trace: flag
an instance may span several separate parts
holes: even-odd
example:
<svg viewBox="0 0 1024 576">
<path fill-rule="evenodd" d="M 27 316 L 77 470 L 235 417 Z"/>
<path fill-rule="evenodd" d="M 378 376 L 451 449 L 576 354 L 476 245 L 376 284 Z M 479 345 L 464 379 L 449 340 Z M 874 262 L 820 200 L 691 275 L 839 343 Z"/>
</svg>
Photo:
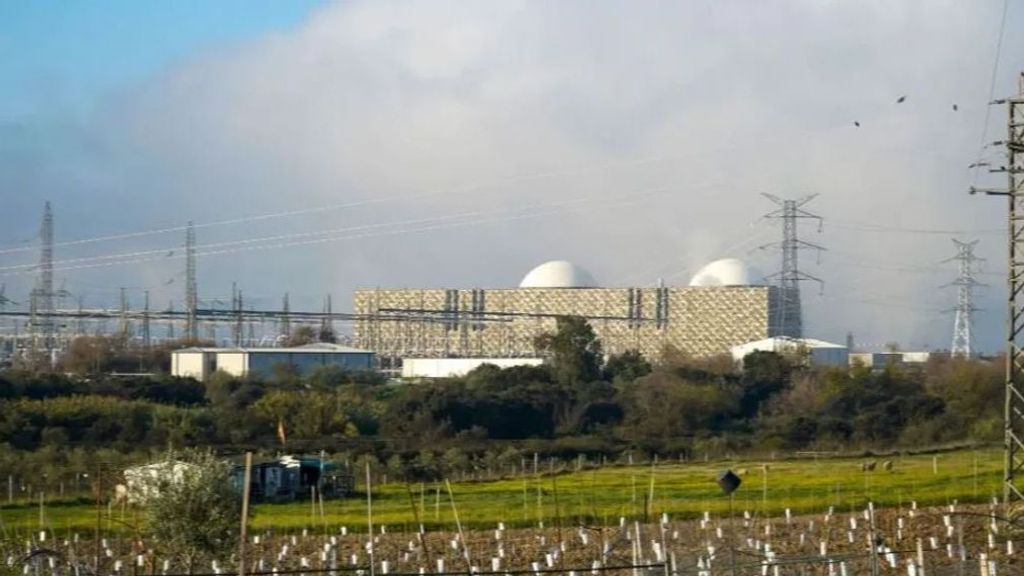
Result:
<svg viewBox="0 0 1024 576">
<path fill-rule="evenodd" d="M 286 445 L 286 434 L 283 419 L 279 418 L 277 425 L 277 435 L 282 445 Z"/>
</svg>

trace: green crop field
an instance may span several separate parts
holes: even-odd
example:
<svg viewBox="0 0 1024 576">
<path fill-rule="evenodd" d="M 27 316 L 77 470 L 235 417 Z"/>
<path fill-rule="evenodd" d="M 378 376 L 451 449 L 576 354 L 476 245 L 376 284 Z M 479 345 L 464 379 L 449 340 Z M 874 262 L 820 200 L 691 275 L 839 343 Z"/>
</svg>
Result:
<svg viewBox="0 0 1024 576">
<path fill-rule="evenodd" d="M 838 512 L 863 507 L 870 500 L 880 507 L 943 504 L 953 502 L 983 502 L 1001 494 L 1002 451 L 993 449 L 912 456 L 877 458 L 875 471 L 863 472 L 860 464 L 873 459 L 811 459 L 780 461 L 751 460 L 606 468 L 533 477 L 451 484 L 454 506 L 444 483 L 411 484 L 393 483 L 373 487 L 373 518 L 375 525 L 386 525 L 391 531 L 412 527 L 418 520 L 431 528 L 454 528 L 456 511 L 464 527 L 489 528 L 502 521 L 509 526 L 526 526 L 586 523 L 617 523 L 620 517 L 635 518 L 664 513 L 674 518 L 694 518 L 709 510 L 713 514 L 727 514 L 729 503 L 714 481 L 720 471 L 731 468 L 742 473 L 743 484 L 735 494 L 734 505 L 737 513 L 780 515 L 788 508 L 794 513 L 815 512 L 834 506 Z M 367 504 L 364 492 L 349 498 L 318 503 L 264 504 L 255 506 L 254 524 L 257 528 L 337 530 L 340 525 L 351 531 L 366 530 Z M 48 502 L 41 511 L 38 503 L 0 506 L 0 529 L 19 532 L 45 528 L 60 531 L 93 531 L 97 521 L 97 507 L 80 501 Z M 103 531 L 122 531 L 137 524 L 138 510 L 104 507 L 100 512 Z M 891 472 L 882 468 L 887 459 L 893 463 Z"/>
</svg>

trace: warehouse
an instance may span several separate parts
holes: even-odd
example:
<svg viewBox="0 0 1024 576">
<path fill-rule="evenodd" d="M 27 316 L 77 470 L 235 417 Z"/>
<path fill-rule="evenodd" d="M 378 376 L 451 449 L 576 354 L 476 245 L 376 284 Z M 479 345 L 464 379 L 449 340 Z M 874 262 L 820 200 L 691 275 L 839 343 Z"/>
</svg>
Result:
<svg viewBox="0 0 1024 576">
<path fill-rule="evenodd" d="M 749 354 L 755 352 L 772 352 L 793 357 L 801 362 L 811 366 L 846 367 L 849 362 L 849 351 L 846 346 L 808 338 L 774 337 L 740 345 L 732 348 L 731 352 L 734 360 L 740 362 Z"/>
<path fill-rule="evenodd" d="M 301 375 L 321 366 L 334 366 L 348 370 L 359 371 L 373 370 L 375 366 L 375 356 L 373 352 L 327 343 L 319 343 L 289 348 L 229 348 L 195 347 L 172 351 L 172 375 L 183 377 L 191 377 L 203 382 L 218 370 L 237 377 L 251 376 L 264 378 L 271 376 L 277 366 L 289 366 Z"/>
<path fill-rule="evenodd" d="M 401 373 L 402 378 L 412 379 L 461 377 L 484 365 L 490 365 L 500 368 L 509 368 L 521 366 L 540 366 L 544 361 L 540 358 L 419 358 L 405 357 L 402 362 Z"/>
<path fill-rule="evenodd" d="M 776 335 L 770 321 L 776 315 L 778 287 L 765 285 L 762 275 L 737 259 L 716 260 L 696 273 L 688 286 L 669 286 L 604 288 L 583 268 L 568 261 L 550 261 L 527 272 L 517 288 L 471 289 L 357 289 L 353 309 L 359 317 L 354 326 L 355 345 L 389 358 L 538 358 L 535 337 L 554 330 L 557 316 L 573 315 L 587 318 L 602 343 L 605 353 L 614 354 L 637 349 L 650 359 L 659 358 L 666 347 L 697 356 L 727 354 L 734 346 Z"/>
</svg>

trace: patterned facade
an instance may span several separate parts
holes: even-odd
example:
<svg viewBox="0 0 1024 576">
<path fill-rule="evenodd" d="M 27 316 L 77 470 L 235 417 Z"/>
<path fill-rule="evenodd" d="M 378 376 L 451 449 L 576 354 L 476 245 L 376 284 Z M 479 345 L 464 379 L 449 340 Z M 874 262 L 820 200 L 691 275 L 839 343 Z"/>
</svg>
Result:
<svg viewBox="0 0 1024 576">
<path fill-rule="evenodd" d="M 377 352 L 381 357 L 536 357 L 535 337 L 554 330 L 557 315 L 586 316 L 602 343 L 605 352 L 615 354 L 637 349 L 648 358 L 659 358 L 667 346 L 698 357 L 728 352 L 733 346 L 773 336 L 770 322 L 778 302 L 777 288 L 765 286 L 719 286 L 711 287 L 450 289 L 366 289 L 355 291 L 354 312 L 358 315 L 354 327 L 355 347 Z"/>
</svg>

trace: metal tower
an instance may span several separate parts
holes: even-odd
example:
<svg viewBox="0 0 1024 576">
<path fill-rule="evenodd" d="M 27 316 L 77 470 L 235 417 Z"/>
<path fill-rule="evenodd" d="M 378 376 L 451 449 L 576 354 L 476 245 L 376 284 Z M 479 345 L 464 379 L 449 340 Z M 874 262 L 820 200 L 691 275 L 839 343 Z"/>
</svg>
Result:
<svg viewBox="0 0 1024 576">
<path fill-rule="evenodd" d="M 86 326 L 83 312 L 84 306 L 84 296 L 78 296 L 77 301 L 77 307 L 78 317 L 76 321 L 75 337 L 80 337 L 86 335 Z"/>
<path fill-rule="evenodd" d="M 1021 471 L 1024 467 L 1024 447 L 1021 442 L 1024 435 L 1024 353 L 1022 346 L 1024 326 L 1024 297 L 1020 294 L 1024 286 L 1024 73 L 1019 80 L 1018 96 L 1008 99 L 1008 134 L 1005 144 L 1008 155 L 1006 170 L 1008 175 L 1009 219 L 1009 322 L 1007 359 L 1007 381 L 1004 419 L 1006 454 L 1004 500 L 1023 501 Z"/>
<path fill-rule="evenodd" d="M 194 342 L 198 339 L 198 328 L 196 312 L 198 305 L 195 246 L 196 242 L 193 222 L 189 221 L 187 226 L 185 247 L 186 253 L 186 264 L 185 301 L 187 317 L 186 324 L 186 338 Z"/>
<path fill-rule="evenodd" d="M 175 331 L 175 321 L 170 319 L 167 323 L 167 340 L 173 340 L 176 338 Z M 168 311 L 174 313 L 174 305 L 173 300 L 169 302 Z"/>
<path fill-rule="evenodd" d="M 950 311 L 955 311 L 954 331 L 951 348 L 951 355 L 969 358 L 972 354 L 972 312 L 979 310 L 973 306 L 973 288 L 982 285 L 973 278 L 975 268 L 974 263 L 983 260 L 973 253 L 978 241 L 965 242 L 953 239 L 958 254 L 945 262 L 956 261 L 958 264 L 958 278 L 944 287 L 954 286 L 958 288 L 957 306 Z"/>
<path fill-rule="evenodd" d="M 332 318 L 331 320 L 332 308 L 332 299 L 330 294 L 327 294 L 325 299 L 323 307 L 324 316 L 322 318 L 318 336 L 318 340 L 322 342 L 335 342 L 335 333 Z"/>
<path fill-rule="evenodd" d="M 290 313 L 289 294 L 286 292 L 283 297 L 282 308 L 282 313 L 279 324 L 279 335 L 285 339 L 289 338 L 291 334 Z"/>
<path fill-rule="evenodd" d="M 150 290 L 144 290 L 144 305 L 142 321 L 142 337 L 143 345 L 146 350 L 150 350 L 151 344 L 150 315 Z"/>
<path fill-rule="evenodd" d="M 53 274 L 53 262 L 54 222 L 50 202 L 46 201 L 40 232 L 41 245 L 40 264 L 40 274 L 37 286 L 33 294 L 35 317 L 32 323 L 33 331 L 40 340 L 40 344 L 49 356 L 55 346 L 55 328 Z"/>
<path fill-rule="evenodd" d="M 1024 73 L 1020 76 L 1017 96 L 994 101 L 990 104 L 1007 104 L 1007 139 L 995 142 L 991 145 L 1006 147 L 1007 164 L 990 172 L 1007 172 L 1009 186 L 1004 190 L 970 188 L 970 193 L 983 192 L 988 195 L 1007 196 L 1008 203 L 1008 323 L 1004 412 L 1004 503 L 1024 503 L 1024 293 L 1024 194 Z"/>
<path fill-rule="evenodd" d="M 782 199 L 771 194 L 761 194 L 778 205 L 779 209 L 764 215 L 764 218 L 781 220 L 783 233 L 781 242 L 765 245 L 760 248 L 778 248 L 782 255 L 781 270 L 765 278 L 778 286 L 778 298 L 770 330 L 771 335 L 787 336 L 797 338 L 802 337 L 802 318 L 799 285 L 801 281 L 811 280 L 821 284 L 822 280 L 799 271 L 798 256 L 800 249 L 811 249 L 822 251 L 823 247 L 798 239 L 797 219 L 817 219 L 820 233 L 822 218 L 801 208 L 818 195 L 813 194 L 797 199 Z"/>
<path fill-rule="evenodd" d="M 118 330 L 121 337 L 126 341 L 130 338 L 132 330 L 130 321 L 128 319 L 128 312 L 129 306 L 126 289 L 125 287 L 120 287 L 120 294 L 119 321 L 119 326 Z"/>
<path fill-rule="evenodd" d="M 237 288 L 237 284 L 233 281 L 232 286 L 232 310 L 234 317 L 234 321 L 232 327 L 232 338 L 235 346 L 242 346 L 243 342 L 243 302 L 241 290 Z"/>
</svg>

